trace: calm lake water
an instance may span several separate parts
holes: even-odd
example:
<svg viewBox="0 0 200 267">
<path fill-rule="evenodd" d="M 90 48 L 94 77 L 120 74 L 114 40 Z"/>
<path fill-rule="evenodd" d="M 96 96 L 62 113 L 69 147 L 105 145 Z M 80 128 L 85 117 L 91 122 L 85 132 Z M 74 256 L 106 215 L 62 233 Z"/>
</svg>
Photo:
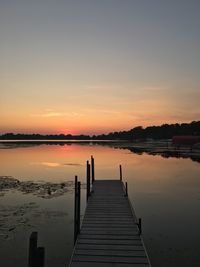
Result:
<svg viewBox="0 0 200 267">
<path fill-rule="evenodd" d="M 63 145 L 40 145 L 21 147 L 6 148 L 2 145 L 0 151 L 0 176 L 11 176 L 22 182 L 21 188 L 8 188 L 0 191 L 0 258 L 2 267 L 27 267 L 28 242 L 31 231 L 37 231 L 39 236 L 39 246 L 44 246 L 46 251 L 46 267 L 61 267 L 68 266 L 73 247 L 73 184 L 74 176 L 77 175 L 83 184 L 82 195 L 82 215 L 84 214 L 85 202 L 85 164 L 92 154 L 95 159 L 95 171 L 97 179 L 114 179 L 119 178 L 119 164 L 122 164 L 124 180 L 128 182 L 129 196 L 135 209 L 137 216 L 142 218 L 143 238 L 152 266 L 200 266 L 200 164 L 189 159 L 169 158 L 164 158 L 158 155 L 152 156 L 145 153 L 141 155 L 135 154 L 127 149 L 118 149 L 108 145 L 86 144 L 67 144 Z M 37 184 L 49 185 L 53 193 L 49 195 L 37 191 L 37 188 L 29 192 L 27 181 L 32 181 Z M 53 190 L 60 186 L 61 190 L 54 194 Z M 63 192 L 61 183 L 65 183 L 66 187 Z"/>
</svg>

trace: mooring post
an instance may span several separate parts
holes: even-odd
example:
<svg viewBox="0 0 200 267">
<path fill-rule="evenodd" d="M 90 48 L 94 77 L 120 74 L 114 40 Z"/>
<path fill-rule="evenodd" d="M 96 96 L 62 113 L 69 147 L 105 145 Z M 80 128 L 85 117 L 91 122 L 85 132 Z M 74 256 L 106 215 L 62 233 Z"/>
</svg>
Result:
<svg viewBox="0 0 200 267">
<path fill-rule="evenodd" d="M 77 236 L 80 232 L 80 214 L 81 200 L 81 184 L 82 183 L 78 182 L 77 195 L 78 195 L 77 208 Z"/>
<path fill-rule="evenodd" d="M 37 250 L 37 263 L 36 267 L 44 267 L 45 265 L 45 251 L 44 247 L 38 247 Z"/>
<path fill-rule="evenodd" d="M 29 265 L 27 266 L 32 267 L 36 267 L 37 261 L 37 245 L 38 233 L 36 232 L 32 232 L 29 240 Z"/>
<path fill-rule="evenodd" d="M 80 232 L 80 215 L 81 197 L 80 199 L 81 193 L 81 184 L 82 183 L 78 182 L 78 178 L 79 177 L 75 176 L 75 190 L 74 207 L 74 245 L 76 242 L 77 237 Z"/>
<path fill-rule="evenodd" d="M 125 186 L 125 195 L 127 198 L 128 194 L 128 185 L 126 181 Z"/>
<path fill-rule="evenodd" d="M 120 181 L 122 181 L 122 167 L 123 166 L 119 165 L 120 173 Z"/>
<path fill-rule="evenodd" d="M 74 196 L 74 244 L 75 244 L 77 236 L 77 231 L 78 233 L 77 228 L 77 222 L 76 224 L 77 220 L 77 209 L 78 203 L 77 199 L 78 185 L 78 178 L 79 177 L 75 176 L 75 181 Z"/>
<path fill-rule="evenodd" d="M 141 235 L 142 231 L 142 224 L 141 219 L 140 217 L 138 221 L 139 235 Z"/>
<path fill-rule="evenodd" d="M 86 199 L 88 202 L 88 199 L 90 195 L 90 166 L 89 161 L 87 161 L 86 174 L 87 186 Z"/>
<path fill-rule="evenodd" d="M 94 182 L 95 178 L 94 165 L 94 158 L 95 157 L 91 156 L 91 170 L 92 180 L 92 184 Z"/>
</svg>

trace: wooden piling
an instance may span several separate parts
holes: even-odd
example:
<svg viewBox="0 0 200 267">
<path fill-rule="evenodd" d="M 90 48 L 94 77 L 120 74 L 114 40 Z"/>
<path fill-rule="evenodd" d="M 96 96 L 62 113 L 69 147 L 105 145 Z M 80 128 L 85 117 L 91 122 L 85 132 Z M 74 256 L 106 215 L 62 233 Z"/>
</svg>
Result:
<svg viewBox="0 0 200 267">
<path fill-rule="evenodd" d="M 95 157 L 91 156 L 91 170 L 92 180 L 92 184 L 94 182 L 95 178 L 94 165 L 94 158 Z"/>
<path fill-rule="evenodd" d="M 120 173 L 120 181 L 122 181 L 122 167 L 123 166 L 119 165 Z"/>
<path fill-rule="evenodd" d="M 138 223 L 139 233 L 141 236 L 142 230 L 142 225 L 141 218 L 139 218 Z"/>
<path fill-rule="evenodd" d="M 88 160 L 87 162 L 87 163 L 86 167 L 87 165 L 86 170 L 86 181 L 87 187 L 86 198 L 87 202 L 90 195 L 90 165 Z"/>
<path fill-rule="evenodd" d="M 81 184 L 82 183 L 78 182 L 78 178 L 79 177 L 75 176 L 75 191 L 74 196 L 75 194 L 74 201 L 74 243 L 75 245 L 76 241 L 78 235 L 80 231 L 80 207 L 81 205 L 80 200 L 81 188 Z"/>
<path fill-rule="evenodd" d="M 45 248 L 43 247 L 37 247 L 38 232 L 32 232 L 29 241 L 29 248 L 28 265 L 30 267 L 44 267 L 45 265 Z"/>
<path fill-rule="evenodd" d="M 45 265 L 45 251 L 44 247 L 38 247 L 37 250 L 37 263 L 36 267 L 44 267 Z"/>
<path fill-rule="evenodd" d="M 32 267 L 36 267 L 37 259 L 37 242 L 38 236 L 37 232 L 32 232 L 32 233 L 29 240 L 29 265 L 27 266 Z"/>
<path fill-rule="evenodd" d="M 81 184 L 82 183 L 78 182 L 77 195 L 77 199 L 78 197 L 77 202 L 77 236 L 80 232 L 80 215 L 81 199 Z"/>
<path fill-rule="evenodd" d="M 74 244 L 75 244 L 77 237 L 77 230 L 78 232 L 77 227 L 77 223 L 76 225 L 77 219 L 77 206 L 78 204 L 77 199 L 78 183 L 78 178 L 79 177 L 75 176 L 75 181 L 74 196 Z"/>
<path fill-rule="evenodd" d="M 125 195 L 127 198 L 128 194 L 128 185 L 126 181 L 125 186 Z"/>
</svg>

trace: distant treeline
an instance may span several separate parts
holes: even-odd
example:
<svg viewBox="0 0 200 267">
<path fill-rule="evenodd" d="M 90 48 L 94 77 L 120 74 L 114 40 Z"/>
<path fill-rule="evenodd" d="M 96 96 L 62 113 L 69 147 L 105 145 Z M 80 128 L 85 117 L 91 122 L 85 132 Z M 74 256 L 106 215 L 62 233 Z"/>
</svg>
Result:
<svg viewBox="0 0 200 267">
<path fill-rule="evenodd" d="M 194 121 L 190 123 L 174 124 L 164 124 L 160 126 L 151 126 L 144 128 L 141 126 L 139 126 L 127 131 L 123 131 L 110 133 L 106 135 L 100 135 L 96 136 L 96 139 L 103 139 L 101 140 L 108 139 L 113 139 L 130 140 L 145 139 L 149 138 L 154 139 L 171 139 L 173 136 L 178 135 L 200 135 L 200 121 Z"/>
<path fill-rule="evenodd" d="M 73 135 L 69 134 L 65 135 L 64 134 L 54 135 L 29 134 L 19 134 L 7 133 L 0 136 L 0 140 L 134 140 L 151 138 L 152 139 L 169 139 L 176 135 L 200 135 L 200 121 L 194 121 L 190 123 L 174 124 L 164 124 L 160 126 L 151 126 L 144 128 L 141 126 L 136 127 L 128 131 L 112 132 L 108 134 L 96 135 L 91 136 L 87 135 Z"/>
<path fill-rule="evenodd" d="M 91 138 L 91 136 L 87 135 L 76 135 L 66 134 L 68 135 L 62 134 L 51 134 L 47 135 L 37 134 L 21 134 L 7 133 L 0 136 L 1 141 L 2 140 L 90 140 Z"/>
</svg>

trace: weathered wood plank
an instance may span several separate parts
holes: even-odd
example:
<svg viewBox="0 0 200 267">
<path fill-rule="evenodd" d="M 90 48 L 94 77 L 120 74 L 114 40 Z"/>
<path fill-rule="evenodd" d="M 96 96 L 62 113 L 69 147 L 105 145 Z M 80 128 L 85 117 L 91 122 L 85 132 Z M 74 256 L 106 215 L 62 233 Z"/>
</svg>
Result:
<svg viewBox="0 0 200 267">
<path fill-rule="evenodd" d="M 114 235 L 100 234 L 96 235 L 98 234 L 80 234 L 79 239 L 79 240 L 83 239 L 98 240 L 140 240 L 140 236 L 138 235 Z"/>
<path fill-rule="evenodd" d="M 111 256 L 126 257 L 130 257 L 128 256 L 135 257 L 146 257 L 146 255 L 144 251 L 143 250 L 129 251 L 121 250 L 123 251 L 115 250 L 109 250 L 103 249 L 105 250 L 85 249 L 76 249 L 75 254 L 78 255 L 87 255 L 106 256 Z"/>
<path fill-rule="evenodd" d="M 131 266 L 138 267 L 145 267 L 149 266 L 148 262 L 147 264 L 130 264 L 126 263 L 124 266 L 124 263 L 114 263 L 108 262 L 104 263 L 94 262 L 72 262 L 70 266 L 73 267 L 127 267 Z"/>
<path fill-rule="evenodd" d="M 91 255 L 78 255 L 74 254 L 73 261 L 82 262 L 82 261 L 93 262 L 101 262 L 106 263 L 104 262 L 121 263 L 129 263 L 133 264 L 136 263 L 140 263 L 145 264 L 143 263 L 148 263 L 148 261 L 146 257 L 134 257 L 128 256 L 130 257 L 125 256 L 121 257 L 108 255 L 101 256 Z"/>
<path fill-rule="evenodd" d="M 82 229 L 81 232 L 82 234 L 95 235 L 100 235 L 104 234 L 109 235 L 126 235 L 124 236 L 128 235 L 129 236 L 134 235 L 138 235 L 138 231 L 132 231 L 134 230 L 128 231 L 126 229 L 124 230 L 112 230 L 114 229 L 107 230 L 97 229 L 93 230 L 89 229 Z"/>
<path fill-rule="evenodd" d="M 110 218 L 106 217 L 108 218 L 104 217 L 103 218 L 101 217 L 98 218 L 94 217 L 92 218 L 88 216 L 84 218 L 84 222 L 105 222 L 103 221 L 110 222 L 123 222 L 121 223 L 126 222 L 133 223 L 133 221 L 131 217 L 127 218 L 116 218 L 118 217 L 114 218 Z"/>
<path fill-rule="evenodd" d="M 108 221 L 106 222 L 85 222 L 84 221 L 83 226 L 100 226 L 98 225 L 103 226 L 112 226 L 113 224 L 113 222 L 112 221 Z M 119 227 L 123 226 L 122 227 L 130 226 L 130 223 L 128 222 L 115 222 L 115 226 L 121 226 Z"/>
<path fill-rule="evenodd" d="M 93 239 L 87 238 L 89 239 L 78 239 L 78 244 L 102 244 L 106 245 L 111 244 L 111 245 L 115 244 L 120 245 L 138 245 L 142 244 L 141 241 L 142 240 L 114 240 L 104 239 L 106 240 Z"/>
<path fill-rule="evenodd" d="M 144 249 L 142 243 L 139 245 L 125 245 L 121 246 L 117 244 L 112 245 L 108 244 L 107 245 L 103 244 L 78 244 L 77 242 L 76 247 L 76 249 L 90 249 L 101 250 L 105 250 L 110 251 L 108 250 L 125 251 L 139 251 L 144 251 Z"/>
</svg>

